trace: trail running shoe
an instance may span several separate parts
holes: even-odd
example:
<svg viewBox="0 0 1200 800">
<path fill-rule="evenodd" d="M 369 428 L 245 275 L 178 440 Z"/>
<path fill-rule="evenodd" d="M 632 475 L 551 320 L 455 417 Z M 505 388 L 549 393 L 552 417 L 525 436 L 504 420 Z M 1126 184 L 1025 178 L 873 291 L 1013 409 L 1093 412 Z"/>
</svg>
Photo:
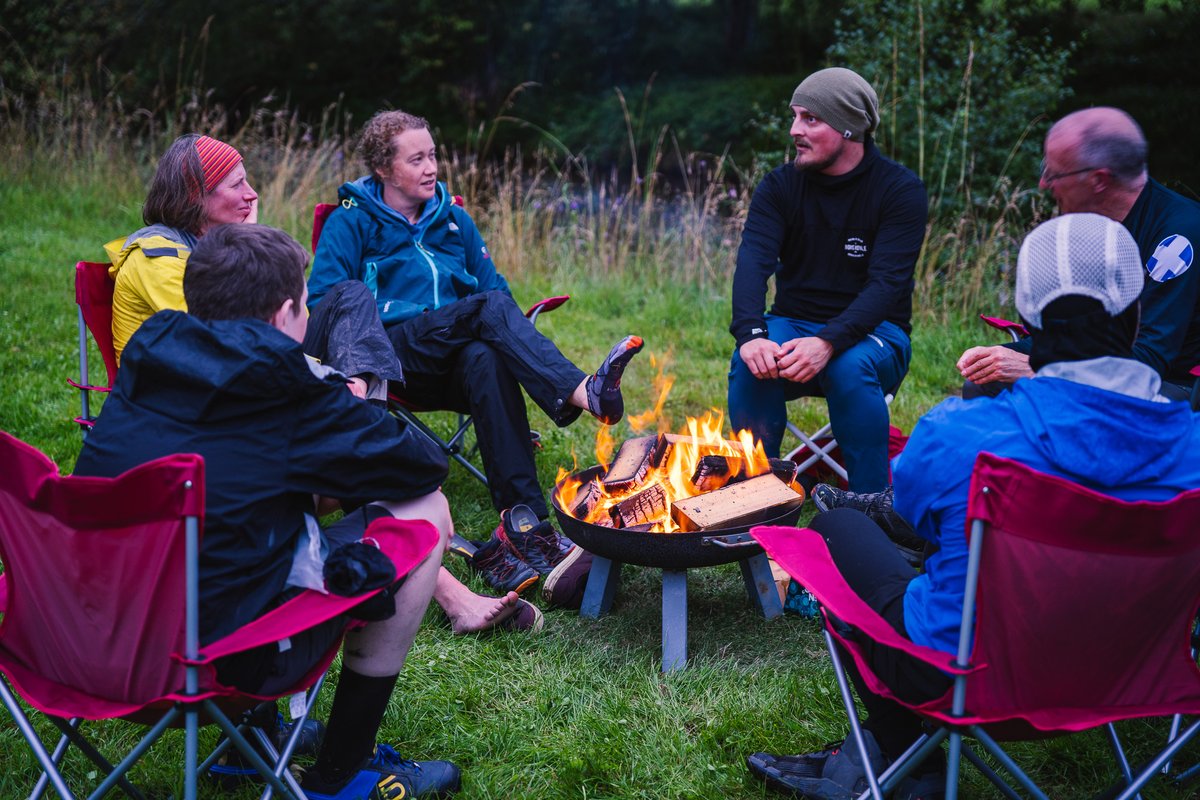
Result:
<svg viewBox="0 0 1200 800">
<path fill-rule="evenodd" d="M 325 783 L 315 771 L 306 772 L 301 785 L 308 800 L 408 800 L 415 797 L 444 798 L 459 790 L 461 783 L 461 770 L 450 761 L 414 761 L 402 758 L 389 745 L 379 744 L 371 761 L 341 786 Z"/>
<path fill-rule="evenodd" d="M 819 510 L 827 511 L 833 508 L 850 508 L 860 511 L 868 516 L 882 529 L 905 559 L 912 565 L 919 568 L 923 562 L 925 542 L 893 508 L 893 490 L 891 486 L 879 493 L 857 493 L 840 489 L 826 484 L 816 484 L 811 493 L 812 500 Z"/>
<path fill-rule="evenodd" d="M 527 505 L 517 505 L 501 513 L 501 525 L 496 529 L 495 536 L 505 543 L 517 556 L 531 567 L 541 576 L 547 576 L 557 567 L 574 547 L 573 543 L 560 536 L 548 520 L 540 520 Z"/>
<path fill-rule="evenodd" d="M 588 411 L 603 423 L 610 425 L 617 423 L 623 416 L 623 399 L 620 389 L 620 383 L 623 371 L 629 362 L 642 348 L 644 343 L 640 336 L 627 336 L 615 345 L 597 371 L 587 379 L 585 387 L 587 399 Z"/>
<path fill-rule="evenodd" d="M 223 790 L 232 792 L 248 781 L 258 782 L 262 780 L 258 772 L 247 763 L 241 752 L 231 746 L 222 756 L 217 763 L 209 767 L 208 774 Z M 306 719 L 299 738 L 292 754 L 292 758 L 316 756 L 324 737 L 325 727 L 322 722 L 312 719 Z M 271 734 L 276 751 L 281 751 L 295 728 L 295 722 L 285 722 L 282 715 L 277 712 L 277 726 Z M 268 764 L 272 763 L 272 759 L 263 754 Z"/>
<path fill-rule="evenodd" d="M 866 790 L 868 785 L 861 755 L 852 737 L 819 752 L 792 756 L 755 753 L 745 759 L 750 772 L 765 781 L 769 787 L 782 793 L 796 795 L 813 800 L 851 800 Z M 888 763 L 870 731 L 864 729 L 863 734 L 868 758 L 877 776 Z"/>
<path fill-rule="evenodd" d="M 514 591 L 520 593 L 537 583 L 539 577 L 537 572 L 523 560 L 497 536 L 493 535 L 487 542 L 479 544 L 473 556 L 467 559 L 468 564 L 477 571 L 488 585 L 502 592 Z"/>
</svg>

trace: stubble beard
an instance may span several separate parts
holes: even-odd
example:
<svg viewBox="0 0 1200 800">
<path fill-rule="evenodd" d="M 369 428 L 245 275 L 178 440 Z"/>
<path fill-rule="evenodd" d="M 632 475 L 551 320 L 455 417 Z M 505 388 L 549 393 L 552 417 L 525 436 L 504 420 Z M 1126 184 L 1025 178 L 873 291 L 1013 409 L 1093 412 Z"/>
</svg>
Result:
<svg viewBox="0 0 1200 800">
<path fill-rule="evenodd" d="M 806 163 L 801 163 L 802 155 L 798 152 L 795 157 L 793 163 L 795 169 L 804 172 L 822 172 L 834 165 L 841 156 L 844 149 L 844 142 L 840 142 L 835 151 L 825 158 L 818 161 L 810 161 Z M 810 154 L 812 151 L 810 147 L 806 152 Z"/>
</svg>

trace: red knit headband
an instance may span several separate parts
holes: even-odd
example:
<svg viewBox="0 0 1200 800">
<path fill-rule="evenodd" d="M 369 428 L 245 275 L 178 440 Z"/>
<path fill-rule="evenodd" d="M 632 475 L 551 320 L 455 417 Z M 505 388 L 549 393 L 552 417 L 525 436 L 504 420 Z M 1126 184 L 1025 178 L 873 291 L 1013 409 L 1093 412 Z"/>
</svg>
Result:
<svg viewBox="0 0 1200 800">
<path fill-rule="evenodd" d="M 207 136 L 200 136 L 195 143 L 195 148 L 201 164 L 204 178 L 204 188 L 206 193 L 211 192 L 229 173 L 242 159 L 240 153 L 230 145 Z"/>
</svg>

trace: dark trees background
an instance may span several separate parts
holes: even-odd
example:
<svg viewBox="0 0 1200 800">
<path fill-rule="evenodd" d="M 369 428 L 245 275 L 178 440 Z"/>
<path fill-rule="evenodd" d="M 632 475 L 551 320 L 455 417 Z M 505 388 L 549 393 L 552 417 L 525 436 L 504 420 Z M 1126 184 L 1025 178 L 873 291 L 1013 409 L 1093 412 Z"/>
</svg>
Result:
<svg viewBox="0 0 1200 800">
<path fill-rule="evenodd" d="M 228 109 L 232 124 L 263 105 L 284 104 L 313 121 L 335 104 L 358 126 L 375 109 L 398 106 L 429 117 L 444 138 L 456 139 L 502 113 L 529 121 L 601 165 L 615 158 L 628 134 L 614 88 L 623 91 L 634 123 L 650 141 L 668 122 L 685 149 L 719 153 L 731 144 L 735 158 L 785 145 L 784 115 L 791 88 L 805 73 L 825 65 L 840 14 L 843 26 L 859 6 L 879 6 L 880 0 L 479 0 L 468 3 L 422 0 L 279 0 L 264 3 L 241 0 L 0 0 L 0 113 L 59 92 L 79 90 L 120 97 L 125 106 L 166 114 L 193 98 Z M 1200 169 L 1190 151 L 1200 116 L 1200 51 L 1192 42 L 1200 31 L 1200 4 L 1183 0 L 1158 0 L 1148 12 L 1139 0 L 960 0 L 965 14 L 1008 13 L 1020 36 L 1075 47 L 1068 84 L 1075 94 L 1057 107 L 1028 110 L 1049 117 L 1086 104 L 1109 103 L 1124 106 L 1147 127 L 1155 174 L 1200 191 Z M 500 128 L 500 143 L 534 137 L 533 130 L 511 125 Z"/>
</svg>

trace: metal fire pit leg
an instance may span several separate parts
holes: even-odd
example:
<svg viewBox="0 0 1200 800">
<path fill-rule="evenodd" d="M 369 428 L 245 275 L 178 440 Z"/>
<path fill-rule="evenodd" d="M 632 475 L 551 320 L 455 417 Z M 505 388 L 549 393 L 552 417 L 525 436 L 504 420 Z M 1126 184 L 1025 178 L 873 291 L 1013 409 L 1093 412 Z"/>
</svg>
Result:
<svg viewBox="0 0 1200 800">
<path fill-rule="evenodd" d="M 619 581 L 622 563 L 595 555 L 591 566 L 580 611 L 582 617 L 597 618 L 610 610 Z"/>
<path fill-rule="evenodd" d="M 757 607 L 766 619 L 773 619 L 781 615 L 783 611 L 781 602 L 766 553 L 760 553 L 749 558 L 741 560 L 739 563 L 746 588 L 752 603 Z"/>
<path fill-rule="evenodd" d="M 687 654 L 687 574 L 686 570 L 663 569 L 662 580 L 663 584 L 662 607 L 662 672 L 667 673 L 682 669 L 686 666 Z"/>
</svg>

